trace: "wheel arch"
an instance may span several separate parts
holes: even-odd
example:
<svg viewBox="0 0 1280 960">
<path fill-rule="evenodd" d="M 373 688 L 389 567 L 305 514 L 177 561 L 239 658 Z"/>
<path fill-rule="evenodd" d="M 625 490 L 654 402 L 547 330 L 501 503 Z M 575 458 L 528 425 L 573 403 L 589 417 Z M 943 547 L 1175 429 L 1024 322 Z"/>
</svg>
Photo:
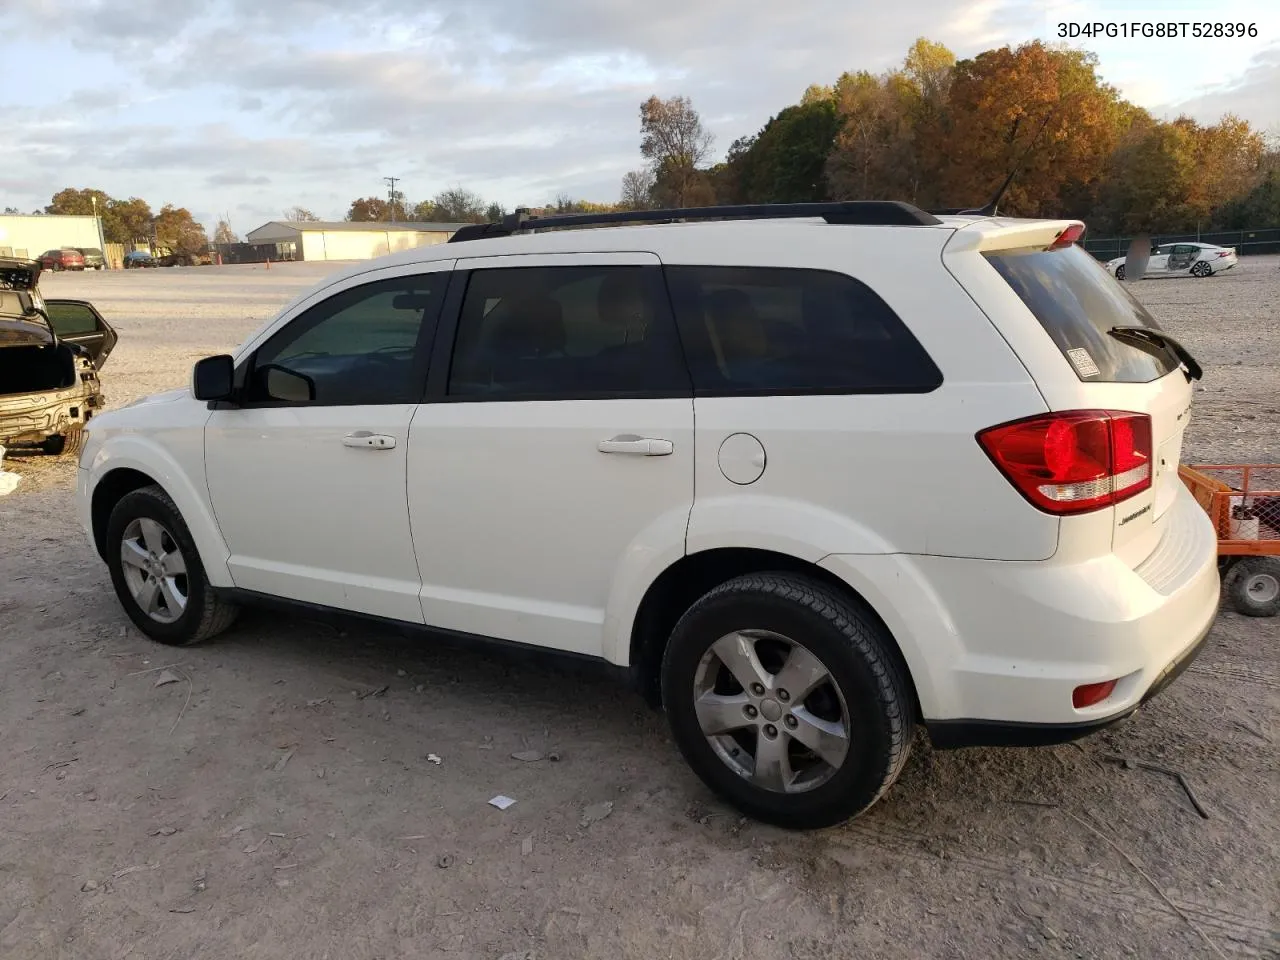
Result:
<svg viewBox="0 0 1280 960">
<path fill-rule="evenodd" d="M 102 476 L 93 489 L 90 511 L 93 541 L 100 557 L 106 560 L 106 532 L 111 512 L 123 497 L 135 490 L 157 484 L 154 478 L 139 470 L 121 467 L 110 470 Z"/>
<path fill-rule="evenodd" d="M 123 497 L 134 490 L 151 485 L 159 486 L 174 503 L 191 534 L 210 584 L 219 588 L 234 586 L 227 565 L 229 553 L 213 514 L 204 486 L 203 470 L 188 457 L 175 458 L 172 453 L 151 442 L 135 437 L 116 437 L 92 456 L 88 519 L 95 548 L 105 558 L 107 525 L 111 512 Z"/>
<path fill-rule="evenodd" d="M 746 574 L 768 572 L 781 572 L 801 574 L 831 589 L 848 601 L 881 630 L 889 642 L 889 653 L 897 663 L 908 683 L 914 713 L 919 719 L 920 705 L 911 671 L 897 639 L 877 610 L 853 587 L 834 573 L 816 564 L 791 555 L 767 549 L 734 547 L 710 549 L 685 555 L 665 569 L 650 585 L 640 602 L 631 628 L 629 670 L 632 684 L 655 708 L 661 704 L 659 677 L 662 658 L 672 630 L 679 619 L 698 598 L 723 583 Z"/>
</svg>

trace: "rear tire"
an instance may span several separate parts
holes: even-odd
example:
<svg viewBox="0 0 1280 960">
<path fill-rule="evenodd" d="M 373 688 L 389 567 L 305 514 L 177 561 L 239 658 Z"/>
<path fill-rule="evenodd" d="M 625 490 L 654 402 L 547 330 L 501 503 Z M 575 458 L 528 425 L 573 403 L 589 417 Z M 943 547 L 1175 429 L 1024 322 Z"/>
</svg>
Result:
<svg viewBox="0 0 1280 960">
<path fill-rule="evenodd" d="M 1200 261 L 1193 265 L 1190 272 L 1194 276 L 1200 278 L 1211 276 L 1213 272 L 1211 266 L 1206 262 Z"/>
<path fill-rule="evenodd" d="M 1232 565 L 1223 581 L 1234 610 L 1243 615 L 1257 617 L 1272 617 L 1280 615 L 1280 559 L 1269 557 L 1244 557 Z"/>
<path fill-rule="evenodd" d="M 893 640 L 848 598 L 820 582 L 793 573 L 762 573 L 740 577 L 719 586 L 694 603 L 675 626 L 662 663 L 662 697 L 674 739 L 693 770 L 712 790 L 751 817 L 785 827 L 807 829 L 831 826 L 865 811 L 887 791 L 904 767 L 912 741 L 915 711 L 911 688 L 891 651 Z"/>
<path fill-rule="evenodd" d="M 150 486 L 130 492 L 117 503 L 109 517 L 105 551 L 112 581 L 119 599 L 129 617 L 142 632 L 159 643 L 187 647 L 206 640 L 230 627 L 240 609 L 219 597 L 209 583 L 190 532 L 177 507 L 160 486 Z"/>
</svg>

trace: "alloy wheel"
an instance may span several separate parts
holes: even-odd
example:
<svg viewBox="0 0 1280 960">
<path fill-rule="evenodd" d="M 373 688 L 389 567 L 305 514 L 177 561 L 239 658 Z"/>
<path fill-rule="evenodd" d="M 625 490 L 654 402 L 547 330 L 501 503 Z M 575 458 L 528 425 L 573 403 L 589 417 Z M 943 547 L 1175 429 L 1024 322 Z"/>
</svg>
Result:
<svg viewBox="0 0 1280 960">
<path fill-rule="evenodd" d="M 170 624 L 178 620 L 186 610 L 189 592 L 186 562 L 174 537 L 162 524 L 151 518 L 141 517 L 131 521 L 126 527 L 120 543 L 122 570 L 126 584 L 134 600 L 146 615 L 159 623 Z"/>
<path fill-rule="evenodd" d="M 737 774 L 761 789 L 779 793 L 800 793 L 823 785 L 842 768 L 849 754 L 851 735 L 850 715 L 845 699 L 828 668 L 804 645 L 780 634 L 759 630 L 743 630 L 726 635 L 711 645 L 699 662 L 694 680 L 694 708 L 700 728 L 719 759 Z"/>
</svg>

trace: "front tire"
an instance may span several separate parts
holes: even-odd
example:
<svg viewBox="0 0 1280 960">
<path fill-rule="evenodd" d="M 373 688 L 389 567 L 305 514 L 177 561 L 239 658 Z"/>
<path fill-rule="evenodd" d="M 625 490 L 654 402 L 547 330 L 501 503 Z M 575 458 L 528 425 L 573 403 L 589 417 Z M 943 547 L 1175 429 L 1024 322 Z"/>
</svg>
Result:
<svg viewBox="0 0 1280 960">
<path fill-rule="evenodd" d="M 188 646 L 210 638 L 231 626 L 239 609 L 220 598 L 209 584 L 190 531 L 170 497 L 157 485 L 130 492 L 117 503 L 109 518 L 106 543 L 107 561 L 116 593 L 128 616 L 141 631 L 154 640 L 169 645 Z"/>
<path fill-rule="evenodd" d="M 1115 275 L 1117 279 L 1123 281 L 1126 276 L 1125 265 L 1121 264 L 1116 268 Z"/>
<path fill-rule="evenodd" d="M 736 578 L 707 593 L 684 614 L 673 631 L 662 665 L 662 697 L 674 739 L 695 773 L 716 793 L 752 817 L 785 827 L 808 829 L 833 825 L 861 813 L 877 801 L 899 776 L 910 750 L 915 713 L 911 687 L 891 652 L 893 642 L 881 626 L 838 591 L 808 577 L 789 573 L 761 573 Z"/>
</svg>

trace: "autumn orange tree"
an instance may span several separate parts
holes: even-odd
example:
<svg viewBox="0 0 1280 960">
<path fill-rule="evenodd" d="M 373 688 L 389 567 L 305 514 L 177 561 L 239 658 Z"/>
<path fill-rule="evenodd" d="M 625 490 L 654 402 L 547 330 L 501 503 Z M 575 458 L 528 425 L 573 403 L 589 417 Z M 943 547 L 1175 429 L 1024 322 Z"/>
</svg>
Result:
<svg viewBox="0 0 1280 960">
<path fill-rule="evenodd" d="M 1098 76 L 1098 59 L 1091 53 L 1033 42 L 991 50 L 959 62 L 945 46 L 918 38 L 899 67 L 884 73 L 847 71 L 830 86 L 811 85 L 799 103 L 777 112 L 756 134 L 734 140 L 723 162 L 703 171 L 699 165 L 708 152 L 676 149 L 694 131 L 705 133 L 687 98 L 651 99 L 641 108 L 645 158 L 680 157 L 678 163 L 652 164 L 649 185 L 634 173 L 623 202 L 629 207 L 684 200 L 707 179 L 722 203 L 790 202 L 829 199 L 903 199 L 928 209 L 982 207 L 1011 173 L 1014 179 L 999 208 L 1012 215 L 1081 217 L 1096 232 L 1181 232 L 1264 216 L 1274 205 L 1280 178 L 1280 154 L 1243 120 L 1229 115 L 1206 127 L 1184 117 L 1167 123 L 1128 102 Z M 660 152 L 656 130 L 668 138 Z"/>
<path fill-rule="evenodd" d="M 1096 77 L 1096 56 L 1080 50 L 1051 49 L 1038 41 L 1015 48 L 1004 47 L 958 63 L 952 79 L 944 135 L 938 145 L 946 160 L 940 168 L 942 186 L 954 206 L 982 206 L 1011 171 L 1017 174 L 1001 205 L 1007 213 L 1026 216 L 1062 215 L 1066 209 L 1091 207 L 1106 175 L 1109 160 L 1126 127 L 1134 118 L 1114 89 Z"/>
</svg>

